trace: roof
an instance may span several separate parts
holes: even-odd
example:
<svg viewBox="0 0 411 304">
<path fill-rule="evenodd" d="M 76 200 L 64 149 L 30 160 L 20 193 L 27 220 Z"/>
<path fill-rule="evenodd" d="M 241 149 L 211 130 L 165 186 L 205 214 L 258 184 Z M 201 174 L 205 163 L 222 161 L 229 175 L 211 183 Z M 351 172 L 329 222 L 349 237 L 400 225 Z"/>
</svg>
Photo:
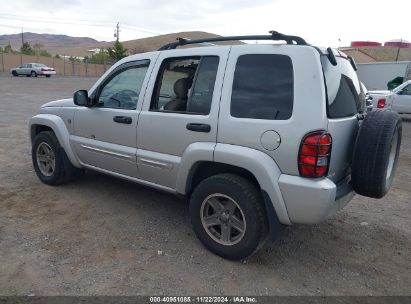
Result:
<svg viewBox="0 0 411 304">
<path fill-rule="evenodd" d="M 409 41 L 402 39 L 394 39 L 392 40 L 386 41 L 386 43 L 388 42 L 392 42 L 407 43 L 411 43 Z"/>
</svg>

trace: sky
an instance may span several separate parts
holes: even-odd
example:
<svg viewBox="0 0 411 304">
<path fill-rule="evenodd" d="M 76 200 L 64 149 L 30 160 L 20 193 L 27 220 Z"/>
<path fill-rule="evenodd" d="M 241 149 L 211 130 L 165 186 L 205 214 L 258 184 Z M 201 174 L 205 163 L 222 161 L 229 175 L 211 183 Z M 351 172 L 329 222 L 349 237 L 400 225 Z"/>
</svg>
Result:
<svg viewBox="0 0 411 304">
<path fill-rule="evenodd" d="M 333 0 L 227 0 L 223 1 L 207 0 L 117 0 L 113 1 L 85 0 L 22 0 L 12 1 L 0 0 L 0 34 L 12 34 L 21 32 L 22 28 L 24 32 L 59 34 L 81 37 L 89 37 L 102 41 L 112 41 L 115 27 L 118 21 L 120 28 L 120 41 L 130 40 L 162 34 L 186 31 L 204 31 L 222 35 L 236 35 L 267 34 L 271 29 L 286 34 L 301 36 L 309 43 L 320 46 L 348 46 L 350 42 L 359 40 L 383 42 L 394 39 L 402 39 L 411 41 L 411 32 L 408 20 L 411 9 L 411 0 L 386 1 L 354 0 L 337 1 Z"/>
</svg>

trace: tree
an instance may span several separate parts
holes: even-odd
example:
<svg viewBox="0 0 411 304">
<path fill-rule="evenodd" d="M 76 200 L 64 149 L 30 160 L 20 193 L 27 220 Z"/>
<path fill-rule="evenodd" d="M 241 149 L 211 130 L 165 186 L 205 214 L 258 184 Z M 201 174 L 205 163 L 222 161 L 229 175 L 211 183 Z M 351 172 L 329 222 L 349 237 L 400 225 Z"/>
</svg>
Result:
<svg viewBox="0 0 411 304">
<path fill-rule="evenodd" d="M 69 61 L 74 62 L 81 62 L 81 58 L 80 60 L 79 58 L 74 56 L 70 56 L 69 59 Z"/>
<path fill-rule="evenodd" d="M 104 49 L 101 49 L 99 53 L 95 53 L 91 55 L 88 59 L 88 62 L 94 64 L 104 64 L 107 60 L 109 57 L 108 51 Z"/>
<path fill-rule="evenodd" d="M 59 59 L 62 57 L 58 54 L 57 53 L 54 57 L 54 58 Z"/>
<path fill-rule="evenodd" d="M 4 51 L 6 53 L 13 53 L 13 50 L 11 46 L 10 42 L 5 46 Z"/>
<path fill-rule="evenodd" d="M 40 53 L 41 52 L 43 47 L 44 47 L 44 45 L 39 43 L 37 43 L 33 45 L 33 49 L 35 53 L 36 56 L 41 56 Z"/>
<path fill-rule="evenodd" d="M 107 49 L 110 59 L 116 60 L 117 61 L 127 56 L 127 49 L 125 49 L 122 43 L 117 39 L 114 43 L 113 46 L 113 48 L 109 48 Z"/>
<path fill-rule="evenodd" d="M 27 55 L 35 55 L 35 52 L 31 46 L 28 42 L 24 42 L 20 50 L 22 54 Z"/>
<path fill-rule="evenodd" d="M 39 56 L 47 57 L 51 57 L 52 55 L 50 53 L 49 54 L 47 50 L 43 49 L 44 50 L 40 50 Z"/>
</svg>

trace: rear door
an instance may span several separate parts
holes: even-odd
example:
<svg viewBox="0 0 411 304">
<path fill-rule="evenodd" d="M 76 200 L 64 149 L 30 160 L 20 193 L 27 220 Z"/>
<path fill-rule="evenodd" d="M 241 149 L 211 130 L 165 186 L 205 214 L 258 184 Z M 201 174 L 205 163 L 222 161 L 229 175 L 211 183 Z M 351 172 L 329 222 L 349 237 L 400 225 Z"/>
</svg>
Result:
<svg viewBox="0 0 411 304">
<path fill-rule="evenodd" d="M 230 47 L 220 47 L 216 48 L 193 48 L 189 50 L 169 50 L 161 52 L 149 83 L 138 125 L 137 148 L 139 173 L 142 179 L 175 190 L 177 175 L 184 152 L 199 143 L 208 147 L 208 154 L 201 156 L 212 160 L 217 133 L 217 125 L 220 95 L 224 72 Z"/>
<path fill-rule="evenodd" d="M 364 113 L 365 109 L 365 96 L 362 90 L 356 73 L 352 67 L 348 59 L 336 55 L 337 62 L 336 66 L 332 65 L 326 56 L 322 54 L 321 61 L 323 68 L 326 86 L 327 100 L 328 130 L 332 137 L 332 144 L 331 161 L 329 169 L 329 178 L 335 182 L 339 181 L 350 173 L 352 154 L 354 145 L 359 127 L 359 125 L 357 117 L 358 113 Z"/>
</svg>

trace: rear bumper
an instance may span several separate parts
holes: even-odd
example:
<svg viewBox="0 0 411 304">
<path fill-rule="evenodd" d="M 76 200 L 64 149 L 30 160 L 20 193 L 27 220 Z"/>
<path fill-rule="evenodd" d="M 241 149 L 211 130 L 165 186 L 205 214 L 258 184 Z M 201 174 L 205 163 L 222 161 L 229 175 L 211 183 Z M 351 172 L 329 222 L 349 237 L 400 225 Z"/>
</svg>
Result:
<svg viewBox="0 0 411 304">
<path fill-rule="evenodd" d="M 279 185 L 287 210 L 290 220 L 294 224 L 313 224 L 321 222 L 334 214 L 345 206 L 354 196 L 354 192 L 351 185 L 349 184 L 350 178 L 348 177 L 336 185 L 334 182 L 327 178 L 315 179 L 311 179 L 282 174 L 279 179 Z"/>
</svg>

